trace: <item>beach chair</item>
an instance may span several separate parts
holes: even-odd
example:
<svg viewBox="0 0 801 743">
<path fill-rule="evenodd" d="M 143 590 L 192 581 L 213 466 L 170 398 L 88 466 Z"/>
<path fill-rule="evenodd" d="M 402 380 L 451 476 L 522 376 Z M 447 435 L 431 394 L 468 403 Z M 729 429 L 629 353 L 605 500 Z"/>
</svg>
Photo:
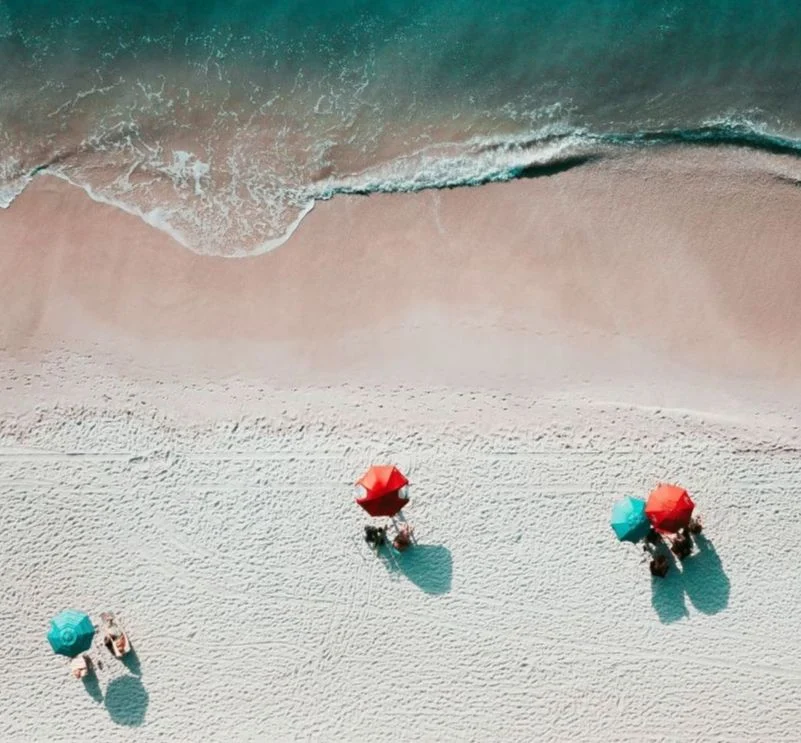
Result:
<svg viewBox="0 0 801 743">
<path fill-rule="evenodd" d="M 79 680 L 86 678 L 92 672 L 92 663 L 90 658 L 85 654 L 81 654 L 72 660 L 70 668 L 73 677 Z"/>
<path fill-rule="evenodd" d="M 393 546 L 397 551 L 402 552 L 409 548 L 413 543 L 413 527 L 406 523 L 403 523 L 398 529 L 397 533 L 393 541 Z"/>
<path fill-rule="evenodd" d="M 116 658 L 120 659 L 131 650 L 131 646 L 127 636 L 120 626 L 112 612 L 105 612 L 100 615 L 103 632 L 103 641 L 107 648 Z"/>
</svg>

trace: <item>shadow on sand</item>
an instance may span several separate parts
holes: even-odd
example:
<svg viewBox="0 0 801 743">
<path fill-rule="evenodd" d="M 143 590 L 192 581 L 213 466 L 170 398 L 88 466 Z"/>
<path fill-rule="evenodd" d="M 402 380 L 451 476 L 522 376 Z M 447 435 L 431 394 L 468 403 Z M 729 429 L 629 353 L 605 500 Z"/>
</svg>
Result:
<svg viewBox="0 0 801 743">
<path fill-rule="evenodd" d="M 112 720 L 117 724 L 132 727 L 141 726 L 144 720 L 149 701 L 149 696 L 140 679 L 134 676 L 124 676 L 114 679 L 108 686 L 105 698 L 105 705 Z"/>
<path fill-rule="evenodd" d="M 96 673 L 92 673 L 82 679 L 82 682 L 86 691 L 95 702 L 99 703 L 103 701 L 103 696 Z"/>
<path fill-rule="evenodd" d="M 693 554 L 680 563 L 676 561 L 670 552 L 666 549 L 671 565 L 666 578 L 652 578 L 652 604 L 662 623 L 669 624 L 689 615 L 685 602 L 685 593 L 692 604 L 699 612 L 710 615 L 718 613 L 727 607 L 730 593 L 730 582 L 723 569 L 721 561 L 713 545 L 702 533 L 694 537 L 696 548 Z"/>
<path fill-rule="evenodd" d="M 651 577 L 652 587 L 652 605 L 662 623 L 667 624 L 677 621 L 688 616 L 688 612 L 685 601 L 685 591 L 683 583 L 683 576 L 672 554 L 668 549 L 667 553 L 670 566 L 668 573 L 664 578 Z"/>
<path fill-rule="evenodd" d="M 427 594 L 438 595 L 448 593 L 451 589 L 453 569 L 452 555 L 449 549 L 441 545 L 425 545 L 415 544 L 410 548 L 402 553 L 395 552 L 388 547 L 384 548 L 381 555 L 382 561 L 391 572 L 398 572 L 402 574 L 411 582 Z"/>
<path fill-rule="evenodd" d="M 122 662 L 133 675 L 139 677 L 141 676 L 141 664 L 135 649 L 131 647 L 130 651 L 122 657 Z"/>
<path fill-rule="evenodd" d="M 698 611 L 709 615 L 718 613 L 727 607 L 730 593 L 730 582 L 723 569 L 721 561 L 711 542 L 705 538 L 703 534 L 695 536 L 695 541 L 698 551 L 685 560 L 682 567 L 684 587 L 689 598 L 693 605 Z"/>
</svg>

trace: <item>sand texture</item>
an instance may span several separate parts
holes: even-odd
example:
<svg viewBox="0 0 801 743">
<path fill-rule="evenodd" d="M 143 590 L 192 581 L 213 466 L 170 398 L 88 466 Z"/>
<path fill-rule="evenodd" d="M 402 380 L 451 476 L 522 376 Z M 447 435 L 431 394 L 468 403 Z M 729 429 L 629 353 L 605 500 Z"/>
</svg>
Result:
<svg viewBox="0 0 801 743">
<path fill-rule="evenodd" d="M 0 741 L 478 741 L 796 741 L 801 724 L 800 583 L 794 569 L 801 508 L 799 405 L 801 192 L 791 183 L 793 165 L 780 158 L 717 151 L 622 159 L 510 185 L 405 196 L 337 199 L 316 207 L 287 245 L 258 259 L 228 260 L 196 257 L 130 216 L 91 202 L 80 192 L 44 178 L 0 216 L 0 499 L 3 504 Z M 653 582 L 638 547 L 617 543 L 608 524 L 610 504 L 623 495 L 645 496 L 658 482 L 679 482 L 694 496 L 707 525 L 698 551 L 664 581 Z M 353 483 L 369 463 L 398 463 L 412 481 L 408 516 L 420 543 L 402 557 L 375 557 L 359 537 L 367 518 L 353 503 Z M 88 687 L 68 677 L 68 661 L 51 653 L 45 638 L 49 618 L 62 608 L 117 612 L 130 633 L 137 656 L 125 666 L 97 648 L 103 667 Z"/>
<path fill-rule="evenodd" d="M 77 725 L 84 740 L 393 740 L 398 726 L 409 726 L 419 740 L 795 740 L 801 665 L 797 644 L 801 583 L 793 579 L 795 529 L 800 518 L 798 437 L 772 429 L 744 431 L 670 411 L 567 407 L 513 399 L 387 389 L 376 394 L 384 406 L 421 412 L 402 414 L 388 434 L 384 412 L 358 394 L 304 396 L 297 393 L 274 400 L 284 413 L 231 425 L 177 427 L 167 418 L 106 408 L 44 410 L 2 428 L 2 480 L 5 523 L 14 525 L 2 548 L 4 592 L 4 683 L 3 740 L 74 740 Z M 663 582 L 653 583 L 636 547 L 616 543 L 607 523 L 610 501 L 623 493 L 641 493 L 679 471 L 708 521 L 703 549 Z M 95 697 L 67 676 L 66 662 L 49 654 L 43 630 L 51 613 L 72 604 L 96 614 L 110 607 L 121 612 L 140 658 L 132 673 L 105 653 Z M 406 516 L 417 525 L 419 546 L 398 560 L 376 559 L 357 536 L 365 519 L 349 500 L 351 483 L 369 461 L 396 461 L 410 473 L 413 497 Z M 428 405 L 477 420 L 473 426 L 424 423 Z"/>
</svg>

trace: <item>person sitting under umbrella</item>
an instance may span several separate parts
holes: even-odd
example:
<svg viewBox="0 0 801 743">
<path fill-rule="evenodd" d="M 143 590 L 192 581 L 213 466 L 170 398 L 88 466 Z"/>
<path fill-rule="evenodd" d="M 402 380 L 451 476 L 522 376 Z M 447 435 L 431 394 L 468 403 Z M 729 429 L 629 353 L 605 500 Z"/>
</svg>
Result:
<svg viewBox="0 0 801 743">
<path fill-rule="evenodd" d="M 671 550 L 681 561 L 687 557 L 692 553 L 693 545 L 690 535 L 686 528 L 681 528 L 672 542 Z"/>
<path fill-rule="evenodd" d="M 696 535 L 700 534 L 703 530 L 703 526 L 700 517 L 694 517 L 689 520 L 688 529 L 691 534 Z"/>
<path fill-rule="evenodd" d="M 645 538 L 645 542 L 649 545 L 655 547 L 660 545 L 663 541 L 662 537 L 652 526 L 648 532 Z"/>
<path fill-rule="evenodd" d="M 669 570 L 670 565 L 668 560 L 665 555 L 657 554 L 651 561 L 649 567 L 652 576 L 657 577 L 664 578 Z"/>
<path fill-rule="evenodd" d="M 365 537 L 365 541 L 372 547 L 376 549 L 385 544 L 386 538 L 386 527 L 375 527 L 371 525 L 367 525 L 364 527 Z"/>
<path fill-rule="evenodd" d="M 412 543 L 412 538 L 413 528 L 408 524 L 403 524 L 398 531 L 398 532 L 393 541 L 393 547 L 400 552 L 405 551 Z"/>
</svg>

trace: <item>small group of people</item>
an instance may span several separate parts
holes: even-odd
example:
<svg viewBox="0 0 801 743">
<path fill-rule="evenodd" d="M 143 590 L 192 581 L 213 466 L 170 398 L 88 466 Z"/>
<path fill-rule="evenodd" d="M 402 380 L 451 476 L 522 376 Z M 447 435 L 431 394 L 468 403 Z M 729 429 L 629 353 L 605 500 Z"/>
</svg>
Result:
<svg viewBox="0 0 801 743">
<path fill-rule="evenodd" d="M 103 612 L 101 617 L 103 636 L 103 643 L 111 654 L 120 659 L 132 649 L 127 636 L 118 623 L 115 616 L 109 612 Z M 71 665 L 71 672 L 74 678 L 80 680 L 86 678 L 94 669 L 95 663 L 87 653 L 83 653 L 73 659 Z M 98 660 L 96 664 L 99 669 L 103 668 L 102 661 Z"/>
<path fill-rule="evenodd" d="M 364 540 L 376 551 L 386 544 L 387 540 L 387 526 L 376 527 L 371 525 L 364 526 Z M 397 551 L 402 552 L 406 550 L 413 542 L 413 527 L 408 524 L 404 523 L 397 529 L 395 536 L 392 541 L 392 545 Z"/>
<path fill-rule="evenodd" d="M 665 542 L 661 534 L 652 528 L 646 537 L 643 549 L 651 555 L 649 567 L 652 576 L 665 578 L 670 566 L 670 561 L 662 548 Z M 670 550 L 680 561 L 692 555 L 693 545 L 692 535 L 700 534 L 703 528 L 700 519 L 694 518 L 689 521 L 688 526 L 680 528 L 673 536 L 668 538 L 670 543 Z"/>
</svg>

